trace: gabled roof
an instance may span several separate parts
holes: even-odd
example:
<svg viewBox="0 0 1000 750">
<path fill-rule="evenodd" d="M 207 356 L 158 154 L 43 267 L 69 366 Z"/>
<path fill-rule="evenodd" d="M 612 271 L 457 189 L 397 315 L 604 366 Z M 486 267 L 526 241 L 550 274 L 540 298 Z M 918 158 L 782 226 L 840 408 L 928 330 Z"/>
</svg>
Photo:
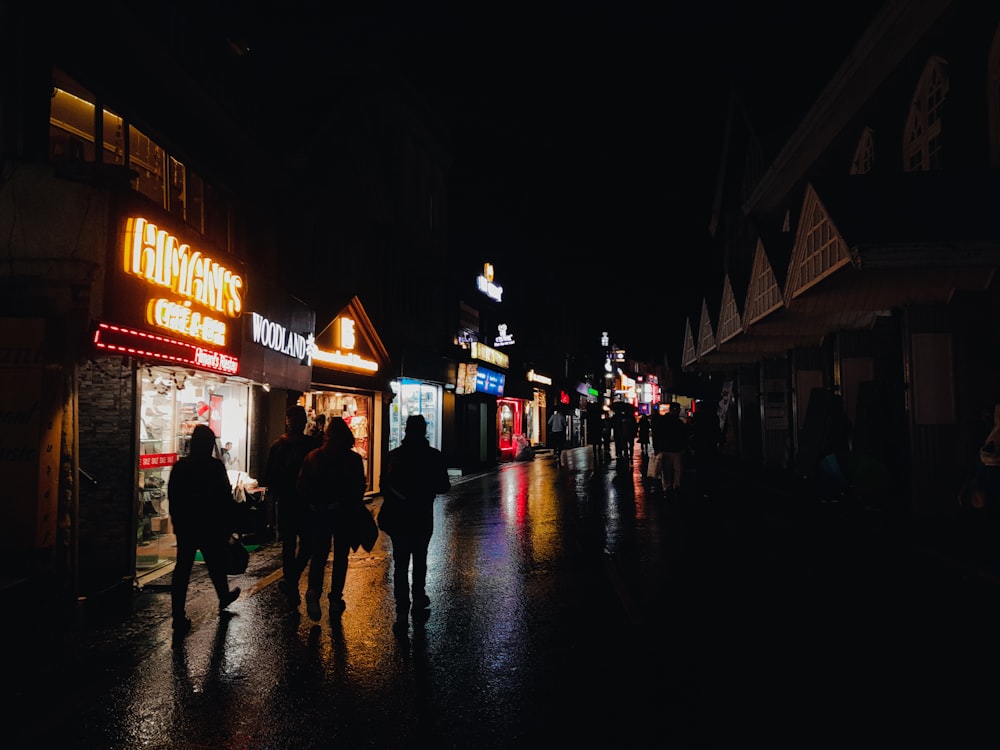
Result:
<svg viewBox="0 0 1000 750">
<path fill-rule="evenodd" d="M 327 383 L 333 378 L 339 382 L 345 378 L 372 377 L 382 384 L 383 390 L 387 390 L 391 371 L 389 355 L 358 297 L 354 296 L 314 337 L 317 349 L 334 354 L 337 361 L 325 362 L 314 356 L 313 365 L 313 382 L 318 384 Z M 331 376 L 333 370 L 337 374 Z"/>
</svg>

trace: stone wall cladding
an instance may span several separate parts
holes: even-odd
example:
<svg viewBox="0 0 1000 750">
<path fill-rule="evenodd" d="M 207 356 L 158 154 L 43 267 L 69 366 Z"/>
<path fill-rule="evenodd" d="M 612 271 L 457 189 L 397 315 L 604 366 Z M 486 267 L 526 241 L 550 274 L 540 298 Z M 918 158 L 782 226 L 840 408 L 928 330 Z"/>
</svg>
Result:
<svg viewBox="0 0 1000 750">
<path fill-rule="evenodd" d="M 130 358 L 97 355 L 79 367 L 79 410 L 80 414 L 79 445 L 80 468 L 96 480 L 96 487 L 81 482 L 79 518 L 79 557 L 81 594 L 92 594 L 120 584 L 122 579 L 134 576 L 136 493 L 134 390 L 136 380 Z"/>
</svg>

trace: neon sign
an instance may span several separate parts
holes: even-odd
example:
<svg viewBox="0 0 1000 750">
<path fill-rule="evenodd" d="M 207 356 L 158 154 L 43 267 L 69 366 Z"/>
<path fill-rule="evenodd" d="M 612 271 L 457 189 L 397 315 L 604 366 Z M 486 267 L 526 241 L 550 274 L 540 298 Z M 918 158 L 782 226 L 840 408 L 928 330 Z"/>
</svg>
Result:
<svg viewBox="0 0 1000 750">
<path fill-rule="evenodd" d="M 158 297 L 147 299 L 144 319 L 150 325 L 199 340 L 214 346 L 227 346 L 228 325 L 219 316 L 239 318 L 243 305 L 243 278 L 215 260 L 183 243 L 178 238 L 141 217 L 129 217 L 126 222 L 123 246 L 124 272 L 152 286 L 167 289 L 179 296 L 180 300 Z M 201 312 L 194 305 L 207 310 Z"/>
<path fill-rule="evenodd" d="M 94 334 L 94 344 L 98 348 L 133 356 L 155 358 L 176 364 L 197 367 L 222 373 L 228 375 L 236 375 L 239 370 L 239 359 L 228 354 L 164 336 L 134 329 L 100 322 Z"/>
<path fill-rule="evenodd" d="M 143 218 L 130 216 L 126 222 L 123 259 L 125 272 L 138 277 L 150 284 L 169 289 L 180 296 L 231 318 L 238 318 L 242 312 L 244 282 L 242 277 L 208 256 L 181 242 L 174 236 Z"/>
<path fill-rule="evenodd" d="M 508 327 L 506 323 L 498 325 L 498 335 L 495 337 L 494 344 L 499 347 L 504 346 L 511 345 L 515 343 L 514 337 L 508 333 Z"/>
<path fill-rule="evenodd" d="M 533 369 L 529 369 L 526 374 L 526 379 L 530 382 L 536 382 L 547 385 L 552 385 L 552 380 L 550 377 L 537 373 Z"/>
<path fill-rule="evenodd" d="M 492 264 L 488 262 L 484 264 L 484 273 L 477 277 L 477 289 L 492 299 L 501 302 L 503 291 L 502 287 L 494 283 L 494 269 Z"/>
<path fill-rule="evenodd" d="M 365 358 L 353 351 L 357 343 L 356 324 L 354 320 L 345 316 L 341 316 L 334 322 L 335 340 L 334 344 L 337 348 L 331 352 L 314 347 L 312 353 L 313 363 L 327 364 L 372 372 L 378 372 L 379 366 L 377 362 Z"/>
<path fill-rule="evenodd" d="M 191 302 L 187 301 L 180 303 L 161 298 L 147 300 L 146 313 L 146 320 L 149 324 L 198 339 L 219 346 L 226 346 L 227 326 L 224 322 L 191 309 Z"/>
</svg>

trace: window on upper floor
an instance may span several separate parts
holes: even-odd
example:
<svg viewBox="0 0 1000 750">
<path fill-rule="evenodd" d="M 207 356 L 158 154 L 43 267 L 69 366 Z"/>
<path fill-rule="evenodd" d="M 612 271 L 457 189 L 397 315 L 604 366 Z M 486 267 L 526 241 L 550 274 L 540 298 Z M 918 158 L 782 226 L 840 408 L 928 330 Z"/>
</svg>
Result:
<svg viewBox="0 0 1000 750">
<path fill-rule="evenodd" d="M 1000 26 L 998 26 L 993 38 L 988 60 L 988 83 L 987 100 L 989 109 L 988 114 L 989 140 L 991 163 L 993 167 L 1000 167 Z"/>
<path fill-rule="evenodd" d="M 866 126 L 863 131 L 856 148 L 854 156 L 851 165 L 850 174 L 854 175 L 870 173 L 873 166 L 874 158 L 874 139 L 872 130 Z"/>
<path fill-rule="evenodd" d="M 921 77 L 911 102 L 904 135 L 903 154 L 903 167 L 905 171 L 927 171 L 941 169 L 943 165 L 941 144 L 942 120 L 943 110 L 949 87 L 947 62 L 940 57 L 933 57 L 928 62 Z"/>
<path fill-rule="evenodd" d="M 200 174 L 193 170 L 180 158 L 124 117 L 100 105 L 97 97 L 59 70 L 53 70 L 53 86 L 50 106 L 49 151 L 51 161 L 101 162 L 106 164 L 129 165 L 134 174 L 131 186 L 158 206 L 184 222 L 228 252 L 232 252 L 232 229 L 231 202 L 227 193 L 217 186 L 208 185 Z M 98 143 L 104 144 L 99 154 L 94 145 Z"/>
</svg>

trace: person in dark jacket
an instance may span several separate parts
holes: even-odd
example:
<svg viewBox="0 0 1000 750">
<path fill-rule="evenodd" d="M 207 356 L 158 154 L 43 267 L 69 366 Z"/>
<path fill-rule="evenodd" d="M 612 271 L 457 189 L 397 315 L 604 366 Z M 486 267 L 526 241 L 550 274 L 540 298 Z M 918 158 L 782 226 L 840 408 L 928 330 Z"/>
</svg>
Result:
<svg viewBox="0 0 1000 750">
<path fill-rule="evenodd" d="M 297 493 L 308 505 L 308 521 L 312 534 L 306 603 L 308 616 L 316 622 L 321 616 L 320 602 L 326 563 L 332 547 L 333 555 L 328 601 L 330 617 L 344 612 L 343 589 L 345 585 L 356 505 L 363 505 L 367 481 L 362 457 L 353 450 L 355 439 L 351 429 L 342 418 L 333 418 L 327 425 L 322 446 L 310 452 L 302 464 L 297 483 Z"/>
<path fill-rule="evenodd" d="M 650 440 L 651 421 L 649 415 L 643 414 L 640 418 L 637 426 L 641 455 L 645 456 L 648 455 L 648 448 Z"/>
<path fill-rule="evenodd" d="M 287 409 L 285 419 L 285 431 L 270 447 L 264 474 L 264 482 L 269 494 L 274 496 L 277 513 L 278 528 L 282 546 L 282 569 L 283 577 L 277 584 L 291 607 L 296 608 L 300 605 L 299 581 L 311 558 L 310 532 L 308 533 L 306 503 L 299 498 L 296 486 L 301 467 L 308 453 L 322 445 L 320 440 L 306 434 L 307 414 L 304 406 L 294 405 Z"/>
<path fill-rule="evenodd" d="M 240 596 L 239 586 L 230 591 L 225 566 L 226 545 L 235 525 L 236 506 L 226 468 L 222 461 L 213 455 L 217 437 L 208 425 L 198 424 L 193 430 L 190 441 L 190 454 L 177 460 L 170 473 L 168 487 L 170 514 L 177 541 L 176 561 L 171 584 L 171 603 L 174 634 L 181 637 L 191 629 L 191 620 L 185 615 L 186 597 L 196 552 L 200 549 L 219 600 L 219 608 L 222 612 Z"/>
<path fill-rule="evenodd" d="M 383 495 L 383 504 L 379 519 L 381 528 L 390 536 L 393 556 L 393 587 L 396 609 L 395 633 L 401 634 L 406 631 L 411 605 L 410 567 L 412 559 L 412 610 L 415 623 L 423 622 L 429 614 L 430 600 L 426 594 L 427 554 L 433 531 L 433 503 L 437 495 L 448 491 L 452 485 L 442 453 L 430 445 L 426 437 L 426 420 L 420 414 L 407 417 L 404 440 L 399 447 L 389 452 L 380 482 Z"/>
<path fill-rule="evenodd" d="M 658 447 L 658 451 L 663 453 L 661 478 L 663 492 L 680 490 L 684 468 L 683 456 L 688 446 L 688 433 L 687 426 L 681 420 L 679 415 L 680 407 L 678 403 L 671 401 L 667 413 L 662 416 L 657 424 L 658 435 L 654 434 L 654 445 Z"/>
</svg>

